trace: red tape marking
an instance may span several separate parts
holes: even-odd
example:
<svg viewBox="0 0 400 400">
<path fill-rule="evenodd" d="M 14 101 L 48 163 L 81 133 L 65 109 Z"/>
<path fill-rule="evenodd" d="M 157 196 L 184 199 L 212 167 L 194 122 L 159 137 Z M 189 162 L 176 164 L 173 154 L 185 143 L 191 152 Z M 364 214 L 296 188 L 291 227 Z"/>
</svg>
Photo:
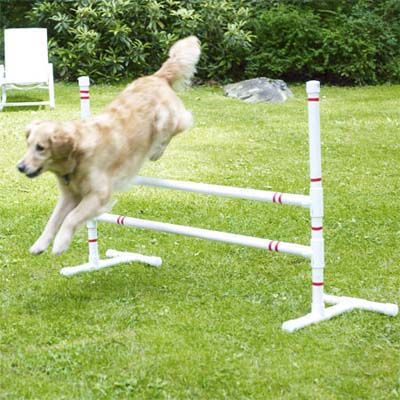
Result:
<svg viewBox="0 0 400 400">
<path fill-rule="evenodd" d="M 117 224 L 124 225 L 124 221 L 126 217 L 124 216 L 119 216 L 117 219 Z"/>
<path fill-rule="evenodd" d="M 324 228 L 321 226 L 317 227 L 312 227 L 310 228 L 314 231 L 320 231 Z"/>
<path fill-rule="evenodd" d="M 321 182 L 322 180 L 322 178 L 320 177 L 318 178 L 311 178 L 310 181 L 313 182 Z"/>
<path fill-rule="evenodd" d="M 91 98 L 88 96 L 84 96 L 86 97 L 82 96 L 79 98 L 82 100 L 88 100 Z"/>
<path fill-rule="evenodd" d="M 308 98 L 308 101 L 315 102 L 319 102 L 320 99 L 318 97 L 316 98 Z"/>
<path fill-rule="evenodd" d="M 323 286 L 324 284 L 324 282 L 312 282 L 312 285 L 315 286 Z"/>
<path fill-rule="evenodd" d="M 282 198 L 283 194 L 281 193 L 275 192 L 273 196 L 272 201 L 274 203 L 278 203 L 282 204 Z"/>
<path fill-rule="evenodd" d="M 89 243 L 93 243 L 97 242 L 97 238 L 95 239 L 89 239 L 88 241 Z"/>
<path fill-rule="evenodd" d="M 274 251 L 279 252 L 279 244 L 282 242 L 276 241 L 270 241 L 268 245 L 268 250 L 270 251 Z"/>
</svg>

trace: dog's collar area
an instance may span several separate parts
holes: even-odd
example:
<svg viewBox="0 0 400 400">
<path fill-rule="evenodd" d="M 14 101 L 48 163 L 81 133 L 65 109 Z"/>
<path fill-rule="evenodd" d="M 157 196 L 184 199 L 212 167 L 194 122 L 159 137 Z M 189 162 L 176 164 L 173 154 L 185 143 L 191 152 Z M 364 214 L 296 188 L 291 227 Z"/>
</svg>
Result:
<svg viewBox="0 0 400 400">
<path fill-rule="evenodd" d="M 66 185 L 68 185 L 70 182 L 71 178 L 71 174 L 66 174 L 61 177 Z"/>
</svg>

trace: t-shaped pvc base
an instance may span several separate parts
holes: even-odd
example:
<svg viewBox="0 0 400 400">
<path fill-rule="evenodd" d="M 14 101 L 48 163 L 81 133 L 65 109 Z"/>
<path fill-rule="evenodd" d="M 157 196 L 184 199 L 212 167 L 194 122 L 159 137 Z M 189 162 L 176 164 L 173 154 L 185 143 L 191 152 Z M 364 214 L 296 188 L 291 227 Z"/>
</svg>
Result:
<svg viewBox="0 0 400 400">
<path fill-rule="evenodd" d="M 154 267 L 160 267 L 162 264 L 162 260 L 160 257 L 150 256 L 145 256 L 140 254 L 128 252 L 124 252 L 108 249 L 106 255 L 110 259 L 99 260 L 98 263 L 87 263 L 80 265 L 72 267 L 65 267 L 60 270 L 60 274 L 64 276 L 71 276 L 79 273 L 96 271 L 105 268 L 124 263 L 140 262 Z"/>
<path fill-rule="evenodd" d="M 374 302 L 362 299 L 349 297 L 328 295 L 323 295 L 324 302 L 335 305 L 325 308 L 322 314 L 310 313 L 302 317 L 284 322 L 282 325 L 282 330 L 289 332 L 293 332 L 307 326 L 326 320 L 330 319 L 337 315 L 350 311 L 354 309 L 358 309 L 376 312 L 392 316 L 396 316 L 398 313 L 398 306 L 395 304 Z"/>
</svg>

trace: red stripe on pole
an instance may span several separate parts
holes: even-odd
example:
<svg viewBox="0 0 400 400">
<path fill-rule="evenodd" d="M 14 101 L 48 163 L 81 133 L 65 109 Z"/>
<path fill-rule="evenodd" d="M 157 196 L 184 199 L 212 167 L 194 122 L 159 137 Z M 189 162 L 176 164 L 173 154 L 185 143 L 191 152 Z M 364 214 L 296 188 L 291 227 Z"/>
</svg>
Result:
<svg viewBox="0 0 400 400">
<path fill-rule="evenodd" d="M 324 284 L 324 282 L 312 282 L 312 285 L 315 286 L 323 286 Z"/>
<path fill-rule="evenodd" d="M 272 251 L 272 247 L 273 241 L 270 241 L 268 246 L 268 250 L 271 251 Z"/>
<path fill-rule="evenodd" d="M 319 102 L 320 99 L 318 98 L 308 98 L 308 101 L 315 102 Z"/>
<path fill-rule="evenodd" d="M 273 249 L 277 252 L 279 252 L 278 245 L 279 247 L 280 242 L 278 241 L 275 246 L 275 249 Z"/>
<path fill-rule="evenodd" d="M 318 178 L 311 178 L 310 181 L 313 182 L 321 182 L 322 180 L 322 178 L 320 177 Z"/>
<path fill-rule="evenodd" d="M 273 196 L 273 200 L 272 198 L 273 203 L 276 203 L 276 195 L 279 194 L 275 192 Z"/>
<path fill-rule="evenodd" d="M 89 94 L 89 90 L 80 90 L 80 93 L 83 94 Z"/>
<path fill-rule="evenodd" d="M 280 194 L 278 200 L 279 203 L 282 204 L 282 198 L 283 194 Z"/>
<path fill-rule="evenodd" d="M 324 228 L 321 226 L 317 227 L 312 227 L 310 228 L 314 231 L 320 231 Z"/>
<path fill-rule="evenodd" d="M 124 225 L 124 221 L 126 217 L 124 215 L 121 219 L 120 224 L 123 225 Z"/>
<path fill-rule="evenodd" d="M 97 238 L 95 239 L 89 239 L 88 241 L 89 243 L 93 243 L 97 242 Z"/>
<path fill-rule="evenodd" d="M 88 96 L 81 96 L 80 99 L 83 100 L 88 100 L 91 98 Z"/>
<path fill-rule="evenodd" d="M 118 216 L 117 221 L 116 220 L 117 224 L 120 224 L 120 220 L 121 216 Z"/>
</svg>

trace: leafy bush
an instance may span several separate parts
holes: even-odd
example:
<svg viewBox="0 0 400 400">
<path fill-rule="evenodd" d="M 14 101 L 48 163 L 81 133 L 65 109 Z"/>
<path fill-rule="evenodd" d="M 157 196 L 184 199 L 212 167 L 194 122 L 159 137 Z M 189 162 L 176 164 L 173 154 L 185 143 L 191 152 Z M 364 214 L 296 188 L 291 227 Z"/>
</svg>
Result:
<svg viewBox="0 0 400 400">
<path fill-rule="evenodd" d="M 400 78 L 400 28 L 398 21 L 400 14 L 400 2 L 393 0 L 375 2 L 366 0 L 350 2 L 339 1 L 335 3 L 330 1 L 312 2 L 287 1 L 272 7 L 253 20 L 253 32 L 257 40 L 253 43 L 255 55 L 249 57 L 246 71 L 248 76 L 277 74 L 284 79 L 293 80 L 313 78 L 318 77 L 329 82 L 347 84 L 351 83 L 362 84 L 389 81 L 398 82 Z"/>
<path fill-rule="evenodd" d="M 197 35 L 203 42 L 204 52 L 200 73 L 204 78 L 222 79 L 228 76 L 241 77 L 240 65 L 250 51 L 251 33 L 245 30 L 245 24 L 249 14 L 247 7 L 236 8 L 239 2 L 210 0 L 199 2 L 168 0 L 141 0 L 137 1 L 125 0 L 98 1 L 90 0 L 77 0 L 65 2 L 45 1 L 38 1 L 30 14 L 30 19 L 48 28 L 50 37 L 49 48 L 58 76 L 71 81 L 81 74 L 88 74 L 95 80 L 110 81 L 144 74 L 156 70 L 165 58 L 168 47 L 180 37 L 193 34 Z"/>
<path fill-rule="evenodd" d="M 322 33 L 319 27 L 320 23 L 318 16 L 310 11 L 303 11 L 292 6 L 278 5 L 253 20 L 253 29 L 256 39 L 253 53 L 248 58 L 246 73 L 249 77 L 258 76 L 279 77 L 289 80 L 310 79 L 320 67 L 322 37 Z"/>
<path fill-rule="evenodd" d="M 203 51 L 198 74 L 199 79 L 226 81 L 264 75 L 273 78 L 301 81 L 311 78 L 319 78 L 331 83 L 356 84 L 374 83 L 386 81 L 400 82 L 400 2 L 396 0 L 382 0 L 378 2 L 371 0 L 272 0 L 268 1 L 244 0 L 76 0 L 63 1 L 37 0 L 29 14 L 31 23 L 48 28 L 50 56 L 54 64 L 57 76 L 65 80 L 75 80 L 78 75 L 86 74 L 96 81 L 111 81 L 132 78 L 155 71 L 165 59 L 167 50 L 174 41 L 187 35 L 196 34 L 202 42 Z"/>
</svg>

